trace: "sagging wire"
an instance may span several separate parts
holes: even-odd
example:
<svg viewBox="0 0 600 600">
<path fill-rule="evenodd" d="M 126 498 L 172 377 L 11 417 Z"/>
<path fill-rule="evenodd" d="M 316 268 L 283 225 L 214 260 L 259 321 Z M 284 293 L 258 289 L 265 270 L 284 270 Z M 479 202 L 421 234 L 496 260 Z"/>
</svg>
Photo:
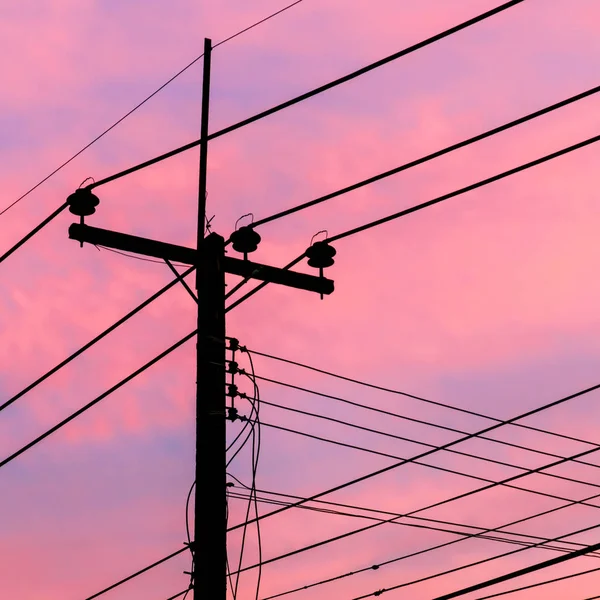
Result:
<svg viewBox="0 0 600 600">
<path fill-rule="evenodd" d="M 255 519 L 259 518 L 256 480 L 261 446 L 260 401 L 260 391 L 257 384 L 253 360 L 246 347 L 240 346 L 238 340 L 229 337 L 229 348 L 232 352 L 232 359 L 229 363 L 228 372 L 232 373 L 228 394 L 231 398 L 232 403 L 228 410 L 228 419 L 233 421 L 238 419 L 246 421 L 243 428 L 229 446 L 228 450 L 232 448 L 237 441 L 250 426 L 250 430 L 236 451 L 227 462 L 228 468 L 240 451 L 244 448 L 251 437 L 252 475 L 252 480 L 249 488 L 248 503 L 246 510 L 236 577 L 232 590 L 233 598 L 237 595 L 247 536 L 247 528 L 251 513 L 253 508 Z M 239 392 L 234 382 L 235 373 L 246 376 L 252 383 L 254 390 L 253 397 Z M 257 527 L 257 542 L 259 562 L 255 599 L 258 600 L 259 596 L 262 573 L 262 541 L 259 521 L 255 520 Z M 239 415 L 238 411 L 235 407 L 233 399 L 238 396 L 250 402 L 251 410 L 248 417 Z M 251 374 L 240 368 L 235 361 L 235 352 L 239 350 L 248 354 Z"/>
</svg>

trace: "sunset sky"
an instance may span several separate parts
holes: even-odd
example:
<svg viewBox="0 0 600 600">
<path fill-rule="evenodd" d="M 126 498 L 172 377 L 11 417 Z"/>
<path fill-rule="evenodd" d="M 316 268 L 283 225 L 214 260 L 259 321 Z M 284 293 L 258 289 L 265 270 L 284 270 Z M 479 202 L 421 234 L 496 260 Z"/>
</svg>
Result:
<svg viewBox="0 0 600 600">
<path fill-rule="evenodd" d="M 251 349 L 504 420 L 600 383 L 598 144 L 336 243 L 336 263 L 325 274 L 335 281 L 335 292 L 321 301 L 316 294 L 270 285 L 227 314 L 227 333 Z M 256 220 L 336 190 L 599 85 L 600 5 L 597 0 L 526 0 L 496 16 L 336 88 L 209 143 L 207 211 L 213 230 L 228 238 L 240 216 L 251 212 Z M 193 340 L 0 470 L 0 598 L 20 600 L 81 600 L 181 547 L 185 539 L 185 500 L 194 478 L 195 350 Z M 289 4 L 284 0 L 197 2 L 190 0 L 24 0 L 1 3 L 0 210 L 13 202 L 200 54 L 205 36 L 216 43 Z M 501 4 L 501 0 L 306 0 L 213 51 L 210 132 L 220 129 L 395 52 Z M 399 418 L 264 381 L 258 382 L 263 401 L 323 415 L 416 441 L 401 441 L 264 404 L 258 489 L 307 497 L 391 464 L 461 436 L 414 420 L 471 433 L 494 422 L 256 355 L 256 374 L 406 417 Z M 69 241 L 66 229 L 78 218 L 65 211 L 0 266 L 0 405 L 174 278 L 167 267 Z M 600 101 L 597 94 L 538 119 L 408 171 L 258 228 L 263 240 L 252 259 L 281 267 L 303 253 L 318 231 L 332 236 L 600 134 Z M 0 413 L 0 461 L 195 329 L 196 306 L 180 284 L 62 370 Z M 98 180 L 200 137 L 201 60 L 126 120 L 0 217 L 0 255 L 58 207 L 88 176 Z M 189 246 L 196 244 L 198 149 L 95 189 L 101 203 L 87 224 Z M 458 539 L 453 533 L 389 524 L 264 566 L 260 599 Z M 418 517 L 490 529 L 600 493 L 600 455 L 591 455 L 547 471 L 589 484 L 535 474 L 513 484 L 568 500 L 499 487 L 419 513 Z M 287 600 L 349 600 L 520 548 L 499 541 L 472 539 L 283 597 Z M 426 466 L 408 464 L 321 499 L 396 513 L 408 513 L 485 485 L 484 481 Z M 261 522 L 264 560 L 372 523 L 365 519 L 294 509 Z M 477 438 L 453 449 L 515 466 L 505 465 L 440 451 L 422 462 L 495 482 L 557 459 Z M 559 555 L 539 547 L 382 594 L 384 599 L 426 600 Z M 597 442 L 600 392 L 587 394 L 523 421 L 527 425 Z M 108 600 L 164 600 L 189 586 L 190 555 L 185 553 L 102 597 Z M 594 500 L 510 527 L 513 532 L 552 539 L 600 523 Z M 594 446 L 507 425 L 489 436 L 565 458 Z M 600 571 L 500 598 L 584 600 L 600 594 Z M 584 557 L 462 597 L 473 600 L 516 587 L 599 567 L 598 557 Z M 235 458 L 230 474 L 250 484 L 250 446 Z M 376 455 L 268 427 L 268 423 L 383 453 Z M 255 600 L 256 571 L 242 574 L 237 600 Z M 599 527 L 565 539 L 586 545 L 600 542 Z M 229 523 L 243 522 L 246 502 L 231 498 Z M 250 529 L 245 564 L 257 562 L 256 531 Z M 240 531 L 229 535 L 230 563 L 237 566 Z M 230 440 L 241 430 L 237 422 L 227 424 Z M 240 390 L 253 394 L 249 380 L 238 379 Z M 399 523 L 432 525 L 409 517 Z M 316 274 L 304 261 L 295 269 Z M 247 355 L 236 358 L 249 370 Z"/>
</svg>

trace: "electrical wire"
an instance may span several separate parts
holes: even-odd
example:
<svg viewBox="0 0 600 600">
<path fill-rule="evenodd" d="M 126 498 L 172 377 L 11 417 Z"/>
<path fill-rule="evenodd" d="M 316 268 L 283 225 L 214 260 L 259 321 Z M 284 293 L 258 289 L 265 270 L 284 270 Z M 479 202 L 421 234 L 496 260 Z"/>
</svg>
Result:
<svg viewBox="0 0 600 600">
<path fill-rule="evenodd" d="M 333 236 L 328 238 L 328 242 L 332 243 L 386 223 L 463 194 L 485 186 L 500 180 L 580 149 L 600 141 L 600 135 L 596 135 L 581 142 L 572 145 L 524 164 L 487 178 L 475 183 L 438 197 L 423 203 L 403 210 Z"/>
<path fill-rule="evenodd" d="M 445 467 L 434 465 L 409 458 L 408 459 L 387 453 L 340 441 L 315 435 L 295 429 L 293 429 L 269 423 L 263 421 L 262 424 L 266 427 L 275 429 L 298 435 L 342 447 L 353 449 L 367 453 L 397 460 L 403 460 L 407 463 L 411 463 L 432 469 L 492 484 L 491 486 L 473 490 L 469 493 L 471 494 L 486 490 L 497 485 L 532 494 L 577 504 L 581 503 L 583 505 L 598 509 L 600 506 L 549 493 L 513 485 L 505 482 L 513 480 L 511 479 L 498 481 L 470 474 Z M 524 476 L 532 474 L 544 474 L 538 470 L 509 465 L 523 470 L 518 476 Z M 563 464 L 571 459 L 565 458 L 558 462 Z M 440 447 L 427 444 L 429 446 L 437 450 Z M 596 452 L 598 449 L 593 449 L 586 452 Z M 446 503 L 453 500 L 447 500 L 443 502 Z M 593 485 L 593 487 L 600 487 L 599 485 Z M 551 467 L 547 466 L 539 469 Z M 553 462 L 552 466 L 556 466 Z"/>
<path fill-rule="evenodd" d="M 197 334 L 197 330 L 195 330 L 149 361 L 106 391 L 84 406 L 79 409 L 45 432 L 0 462 L 0 468 L 11 462 L 25 452 L 42 441 L 50 435 L 60 429 L 74 419 L 79 416 L 137 376 L 178 348 Z"/>
<path fill-rule="evenodd" d="M 439 451 L 490 432 L 501 427 L 534 415 L 550 408 L 554 407 L 591 392 L 600 389 L 600 383 L 551 402 L 529 410 L 519 415 L 487 427 L 483 429 L 451 441 L 435 449 L 429 450 L 413 457 L 413 461 L 429 456 Z M 348 481 L 317 493 L 305 500 L 298 501 L 294 504 L 302 504 L 307 501 L 316 499 L 391 471 L 403 465 L 405 461 L 399 461 Z M 259 517 L 263 519 L 268 518 L 288 510 L 285 506 Z M 596 448 L 571 456 L 568 461 L 596 451 Z M 551 463 L 541 467 L 537 470 L 542 470 L 563 462 L 559 461 L 555 463 Z M 520 474 L 510 479 L 520 478 L 525 474 Z M 237 525 L 229 529 L 230 531 L 240 527 Z M 482 491 L 481 487 L 478 491 Z"/>
<path fill-rule="evenodd" d="M 600 92 L 600 86 L 596 86 L 566 99 L 474 136 L 394 168 L 370 177 L 310 201 L 295 206 L 258 220 L 253 223 L 253 228 L 290 215 L 353 191 L 422 164 L 500 133 L 549 113 Z"/>
<path fill-rule="evenodd" d="M 0 213 L 1 216 L 43 184 L 98 141 L 146 103 L 176 79 L 200 60 L 205 55 L 202 53 L 185 66 L 153 92 L 114 123 L 50 173 L 26 192 L 6 207 Z M 219 46 L 239 36 L 284 12 L 303 1 L 304 0 L 299 0 L 281 9 L 228 37 L 213 46 L 213 50 Z"/>
<path fill-rule="evenodd" d="M 496 15 L 523 2 L 525 0 L 511 0 L 500 5 L 426 39 L 346 75 L 252 116 L 208 135 L 206 140 L 211 140 L 241 128 L 340 85 L 425 47 Z M 202 140 L 198 139 L 185 145 L 98 181 L 88 186 L 87 189 L 92 189 L 153 165 L 188 150 L 199 146 Z"/>
<path fill-rule="evenodd" d="M 173 280 L 121 318 L 91 340 L 57 365 L 6 401 L 0 405 L 0 412 L 33 389 L 91 347 L 109 334 L 178 283 L 179 280 L 187 276 L 195 270 L 195 267 L 191 267 L 181 275 L 179 279 Z"/>
<path fill-rule="evenodd" d="M 1 263 L 14 253 L 16 250 L 24 244 L 48 224 L 56 217 L 66 208 L 67 208 L 68 204 L 66 202 L 56 209 L 56 210 L 22 238 L 0 257 L 0 263 Z"/>
<path fill-rule="evenodd" d="M 287 411 L 292 412 L 338 424 L 351 428 L 376 434 L 381 436 L 408 442 L 432 448 L 437 448 L 434 444 L 415 440 L 415 439 L 397 435 L 353 423 L 339 419 L 302 410 L 284 406 L 278 404 L 263 400 L 263 404 Z M 451 449 L 450 448 L 447 452 L 490 463 L 526 471 L 527 468 L 517 464 L 498 460 L 474 454 Z M 600 488 L 600 484 L 585 481 L 551 473 L 540 473 L 540 475 L 552 478 L 593 487 Z M 461 472 L 444 469 L 445 470 L 462 476 L 471 477 L 468 473 Z M 538 493 L 526 488 L 515 487 L 518 489 L 530 493 Z M 431 468 L 439 468 L 429 464 L 428 463 L 416 463 Z M 360 447 L 361 450 L 379 454 L 381 453 Z M 335 441 L 323 438 L 318 438 L 331 443 L 337 443 Z M 386 456 L 398 459 L 399 457 L 386 454 Z M 305 435 L 305 432 L 293 431 L 301 435 Z M 481 478 L 476 479 L 485 480 Z"/>
<path fill-rule="evenodd" d="M 110 591 L 158 566 L 187 551 L 189 547 L 186 546 L 170 554 L 147 566 L 124 578 L 104 589 L 85 599 L 86 600 L 93 600 Z"/>
<path fill-rule="evenodd" d="M 375 521 L 383 521 L 384 519 L 372 516 L 361 515 L 353 513 L 304 505 L 295 508 L 321 513 L 353 518 L 365 519 Z M 399 526 L 451 534 L 454 535 L 463 536 L 464 532 L 458 530 L 419 524 L 399 522 L 395 521 L 388 524 Z M 478 535 L 477 533 L 476 538 L 502 543 L 531 547 L 534 542 L 484 534 Z M 279 506 L 285 506 L 291 503 L 288 501 L 262 497 L 258 497 L 258 502 L 268 504 Z M 573 549 L 560 546 L 553 546 L 543 543 L 535 547 L 538 548 L 566 553 L 570 552 Z M 247 500 L 250 496 L 247 494 L 228 492 L 228 498 L 232 498 L 242 500 Z M 589 555 L 600 559 L 600 554 L 597 553 Z M 545 539 L 535 535 L 539 539 L 543 540 Z M 582 543 L 578 546 L 584 546 Z M 475 526 L 467 526 L 473 528 Z"/>
<path fill-rule="evenodd" d="M 332 243 L 413 213 L 474 190 L 534 167 L 592 144 L 600 140 L 600 134 L 583 141 L 521 165 L 454 191 L 387 216 L 346 231 L 328 238 L 328 243 Z M 261 283 L 227 307 L 226 312 L 234 308 L 268 285 L 266 281 Z M 303 260 L 306 255 L 305 251 L 281 269 L 287 270 Z"/>
<path fill-rule="evenodd" d="M 537 563 L 518 570 L 513 571 L 497 577 L 486 580 L 474 585 L 434 598 L 433 600 L 448 600 L 506 581 L 543 569 L 583 556 L 589 552 L 600 550 L 600 543 L 596 543 L 570 553 Z M 358 597 L 353 600 L 360 600 Z M 392 590 L 397 588 L 388 588 Z M 360 597 L 365 598 L 366 596 Z"/>
<path fill-rule="evenodd" d="M 409 517 L 398 513 L 342 503 L 322 500 L 314 500 L 315 504 L 373 513 L 415 520 L 421 523 L 431 523 L 459 528 L 472 529 L 484 531 L 485 527 L 413 515 Z M 304 508 L 321 512 L 360 518 L 384 521 L 382 517 L 367 516 L 360 514 L 345 512 L 331 508 L 320 508 L 312 506 L 301 505 L 295 508 L 303 509 Z M 388 521 L 390 524 L 428 529 L 463 535 L 467 532 L 444 529 L 430 525 L 407 523 L 396 521 Z M 540 536 L 507 530 L 504 526 L 500 533 L 535 540 L 541 540 L 543 544 L 547 539 Z M 303 498 L 300 496 L 259 489 L 258 492 L 284 498 L 297 500 Z M 564 540 L 562 544 L 584 548 L 585 544 Z M 227 474 L 240 484 L 240 489 L 250 489 L 232 474 Z M 509 539 L 496 536 L 491 536 L 485 539 L 491 539 L 495 541 L 509 541 Z M 477 533 L 476 538 L 486 534 Z M 287 499 L 286 504 L 292 503 Z M 521 540 L 517 540 L 520 544 Z M 600 554 L 596 555 L 600 558 Z"/>
<path fill-rule="evenodd" d="M 331 395 L 308 388 L 260 376 L 261 380 L 281 386 L 329 399 L 352 406 L 401 420 L 463 435 L 470 433 L 464 430 L 413 417 L 408 417 L 404 415 L 353 401 L 337 396 Z M 566 458 L 561 455 L 506 441 L 487 436 L 476 436 L 480 439 L 496 444 L 527 451 L 536 454 L 556 458 Z M 582 460 L 576 460 L 572 462 L 595 468 L 600 468 L 596 463 Z M 584 440 L 574 439 L 575 440 L 600 450 L 600 445 Z M 271 403 L 281 409 L 299 412 L 299 409 L 294 409 Z M 409 438 L 405 438 L 384 434 L 393 437 L 416 443 L 422 443 Z M 598 484 L 578 480 L 575 482 L 593 486 Z M 323 416 L 312 413 L 306 413 L 318 418 Z M 502 422 L 498 419 L 490 419 L 496 422 Z M 369 430 L 374 433 L 378 433 L 378 430 Z M 368 429 L 361 426 L 356 426 L 357 428 Z M 476 456 L 480 459 L 484 458 Z"/>
<path fill-rule="evenodd" d="M 164 265 L 166 261 L 152 259 L 139 256 L 112 248 L 98 244 L 94 244 L 94 246 L 100 249 L 115 253 L 128 258 L 137 260 L 147 262 Z M 189 267 L 189 265 L 175 263 L 176 266 L 183 268 Z"/>
<path fill-rule="evenodd" d="M 511 589 L 501 592 L 477 598 L 476 600 L 485 600 L 526 590 L 570 579 L 594 572 L 600 571 L 600 567 L 592 569 L 589 569 L 585 571 L 573 573 L 565 576 L 559 577 L 520 587 Z"/>
<path fill-rule="evenodd" d="M 303 363 L 265 353 L 252 349 L 255 355 L 292 365 L 348 382 L 380 391 L 413 399 L 418 401 L 465 414 L 501 423 L 501 419 L 482 413 L 429 399 L 406 392 L 367 382 L 329 371 Z M 511 426 L 593 446 L 600 447 L 600 445 L 584 439 L 563 434 L 521 423 L 515 423 Z M 336 399 L 335 397 L 302 387 L 263 377 L 259 379 L 279 385 L 329 398 Z M 379 409 L 356 403 L 352 404 L 370 410 L 379 411 Z M 383 414 L 405 418 L 400 415 L 386 411 L 381 411 Z M 446 427 L 424 421 L 418 421 L 437 427 Z M 600 465 L 593 463 L 582 463 L 595 467 L 600 468 Z M 532 449 L 514 444 L 514 447 L 527 450 Z M 466 433 L 449 427 L 448 430 L 460 433 Z M 481 438 L 496 442 L 500 441 L 492 438 Z M 532 450 L 537 453 L 541 451 Z"/>
</svg>

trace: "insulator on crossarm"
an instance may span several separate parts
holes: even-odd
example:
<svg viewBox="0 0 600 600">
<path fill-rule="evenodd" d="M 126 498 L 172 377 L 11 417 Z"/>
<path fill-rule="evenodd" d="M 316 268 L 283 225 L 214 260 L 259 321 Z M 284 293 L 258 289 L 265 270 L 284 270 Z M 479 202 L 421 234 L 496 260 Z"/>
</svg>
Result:
<svg viewBox="0 0 600 600">
<path fill-rule="evenodd" d="M 244 254 L 244 258 L 246 261 L 248 253 L 256 251 L 262 237 L 250 226 L 242 226 L 231 234 L 230 238 L 232 243 L 233 249 Z"/>
<path fill-rule="evenodd" d="M 89 188 L 80 188 L 67 197 L 67 202 L 70 212 L 80 217 L 80 223 L 84 225 L 84 217 L 94 214 L 99 202 L 99 198 L 93 194 Z M 80 242 L 80 247 L 83 247 L 83 242 Z"/>
<path fill-rule="evenodd" d="M 336 254 L 336 250 L 326 240 L 315 242 L 307 249 L 305 253 L 308 258 L 308 265 L 315 268 L 318 268 L 320 277 L 323 277 L 323 269 L 332 266 L 335 262 L 333 258 Z M 321 299 L 323 299 L 323 295 L 321 293 Z"/>
</svg>

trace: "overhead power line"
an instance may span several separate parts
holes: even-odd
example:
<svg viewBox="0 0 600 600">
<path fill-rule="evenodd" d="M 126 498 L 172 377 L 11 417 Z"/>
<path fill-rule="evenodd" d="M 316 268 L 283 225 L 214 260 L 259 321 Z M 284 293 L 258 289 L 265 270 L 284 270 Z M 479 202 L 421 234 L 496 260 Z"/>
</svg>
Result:
<svg viewBox="0 0 600 600">
<path fill-rule="evenodd" d="M 413 457 L 411 460 L 419 460 L 440 451 L 495 430 L 501 427 L 534 415 L 584 395 L 600 389 L 600 383 L 538 407 L 511 418 L 487 427 L 483 429 L 451 441 L 435 449 L 429 450 Z M 296 505 L 300 505 L 307 501 L 319 498 L 393 470 L 403 465 L 406 461 L 399 461 L 346 482 L 317 493 L 306 500 L 297 501 Z M 260 519 L 268 518 L 286 511 L 288 507 L 284 507 L 262 515 Z M 596 451 L 596 449 L 591 449 L 573 456 L 568 459 L 578 458 Z M 542 470 L 565 461 L 558 461 L 558 463 L 551 463 L 538 469 Z M 515 479 L 524 476 L 521 474 L 509 479 Z M 239 525 L 229 529 L 230 531 L 239 527 Z"/>
<path fill-rule="evenodd" d="M 253 222 L 253 227 L 259 226 L 322 203 L 360 188 L 425 163 L 439 157 L 465 147 L 532 120 L 600 92 L 600 85 L 586 91 L 514 120 L 467 139 L 394 168 L 312 200 Z"/>
<path fill-rule="evenodd" d="M 386 223 L 426 208 L 508 177 L 592 144 L 600 140 L 600 134 L 581 142 L 544 156 L 509 170 L 425 202 L 408 208 L 328 238 L 329 243 L 345 238 Z M 227 311 L 234 308 L 269 284 L 265 281 L 258 285 L 228 306 Z M 307 254 L 303 253 L 282 268 L 288 269 L 293 267 L 305 258 Z"/>
<path fill-rule="evenodd" d="M 29 392 L 84 352 L 109 334 L 178 283 L 182 279 L 194 271 L 195 267 L 191 267 L 175 279 L 162 288 L 121 318 L 58 364 L 36 380 L 0 405 L 0 412 Z"/>
<path fill-rule="evenodd" d="M 354 429 L 371 433 L 381 436 L 433 448 L 438 448 L 435 444 L 425 442 L 356 424 L 344 420 L 299 409 L 284 406 L 264 400 L 260 403 L 269 406 L 338 424 Z M 300 431 L 263 423 L 267 426 L 310 437 L 326 442 L 349 447 L 366 452 L 397 459 L 401 457 L 359 446 L 347 444 L 334 440 L 313 435 Z M 470 458 L 519 470 L 528 471 L 529 469 L 520 465 L 470 453 L 449 449 L 447 452 Z M 414 462 L 428 468 L 438 469 L 465 477 L 473 478 L 482 481 L 489 482 L 493 480 L 473 475 L 460 471 L 439 467 L 428 463 Z M 588 486 L 600 488 L 600 484 L 589 482 L 552 473 L 539 473 L 543 476 Z M 517 486 L 506 486 L 529 493 L 548 495 L 544 492 L 539 492 Z M 550 497 L 565 500 L 571 499 L 555 496 L 550 493 Z M 567 460 L 566 457 L 558 456 Z"/>
<path fill-rule="evenodd" d="M 461 429 L 413 417 L 409 417 L 395 412 L 371 406 L 327 393 L 321 392 L 308 388 L 261 376 L 257 376 L 257 378 L 270 383 L 332 400 L 365 410 L 397 419 L 463 435 L 469 434 L 469 432 Z M 565 458 L 564 456 L 515 443 L 483 435 L 477 438 L 495 444 L 527 451 L 532 453 L 555 458 Z M 579 460 L 574 460 L 574 462 L 595 468 L 600 468 L 598 464 L 589 461 Z M 583 440 L 567 438 L 599 449 L 600 445 Z M 297 409 L 293 409 L 279 405 L 273 405 L 286 410 L 293 410 L 297 412 L 302 412 Z M 589 482 L 577 481 L 589 485 L 596 485 Z M 309 414 L 320 418 L 326 418 L 321 415 Z M 489 419 L 495 422 L 503 422 L 499 419 Z M 404 438 L 405 440 L 420 443 L 410 439 Z M 537 431 L 544 431 L 533 428 Z"/>
<path fill-rule="evenodd" d="M 208 135 L 206 140 L 211 140 L 241 128 L 322 93 L 376 69 L 409 54 L 432 44 L 500 13 L 525 1 L 526 0 L 511 0 L 496 7 L 413 45 L 372 63 L 353 72 L 314 89 L 243 120 Z M 200 145 L 203 139 L 198 139 L 185 145 L 91 184 L 87 189 L 92 189 L 158 163 Z"/>
<path fill-rule="evenodd" d="M 418 521 L 418 523 L 409 523 L 398 521 L 387 521 L 392 525 L 396 525 L 429 529 L 442 532 L 453 533 L 463 536 L 470 532 L 461 531 L 455 528 L 476 530 L 476 537 L 488 536 L 484 538 L 500 542 L 514 541 L 524 545 L 531 545 L 535 541 L 547 542 L 545 537 L 513 531 L 508 531 L 505 526 L 498 533 L 528 539 L 524 540 L 494 536 L 483 533 L 487 528 L 482 526 L 477 526 L 445 520 L 429 518 L 415 515 L 408 516 L 393 512 L 349 504 L 322 500 L 315 500 L 314 504 L 323 505 L 324 509 L 314 506 L 302 505 L 296 508 L 301 509 L 309 509 L 329 514 L 383 521 L 383 517 L 373 515 L 383 515 L 399 517 Z M 287 499 L 276 501 L 290 504 L 292 500 L 302 499 L 302 496 L 270 491 L 257 488 L 257 492 Z M 586 544 L 565 540 L 560 543 L 566 546 L 584 547 Z M 573 548 L 551 547 L 552 550 L 564 550 L 568 552 Z M 370 516 L 354 512 L 347 512 L 348 510 L 374 513 Z M 233 487 L 241 489 L 249 489 L 244 485 Z M 440 528 L 440 524 L 454 529 Z M 264 496 L 263 500 L 273 500 Z M 600 559 L 600 554 L 593 554 Z M 233 475 L 228 474 L 238 481 Z M 339 509 L 344 508 L 345 512 Z"/>
<path fill-rule="evenodd" d="M 378 226 L 439 203 L 490 184 L 572 152 L 590 145 L 599 141 L 600 135 L 596 135 L 583 141 L 503 172 L 470 185 L 459 189 L 418 205 L 406 209 L 336 235 L 327 240 L 331 243 L 337 241 Z"/>
<path fill-rule="evenodd" d="M 596 568 L 590 569 L 584 571 L 573 573 L 568 575 L 547 580 L 528 585 L 510 589 L 505 591 L 480 597 L 476 600 L 486 600 L 522 591 L 570 579 L 582 576 L 591 573 L 600 571 L 600 567 Z"/>
<path fill-rule="evenodd" d="M 58 430 L 88 410 L 121 387 L 178 348 L 197 334 L 197 330 L 195 330 L 149 361 L 106 391 L 84 406 L 79 409 L 45 432 L 0 462 L 0 468 L 4 466 L 28 450 L 42 441 L 50 435 Z"/>
<path fill-rule="evenodd" d="M 292 365 L 348 382 L 372 389 L 413 399 L 418 401 L 476 417 L 501 423 L 501 419 L 483 413 L 422 397 L 403 391 L 356 379 L 293 360 L 265 353 L 252 349 L 252 353 L 259 356 Z M 589 445 L 600 447 L 599 444 L 580 438 L 521 423 L 515 423 L 511 426 Z M 335 399 L 335 397 L 302 387 L 262 377 L 261 379 L 275 384 L 282 385 L 310 393 Z M 542 452 L 523 446 L 515 445 L 515 447 L 536 452 Z M 582 464 L 600 468 L 600 465 L 591 462 Z M 482 437 L 494 442 L 507 443 L 496 439 Z M 367 409 L 380 410 L 366 405 L 358 405 Z M 447 428 L 458 433 L 466 433 L 458 429 Z M 396 415 L 387 411 L 381 411 L 385 414 Z M 445 427 L 430 423 L 433 427 Z"/>
<path fill-rule="evenodd" d="M 202 53 L 181 69 L 153 92 L 92 140 L 27 191 L 10 204 L 0 211 L 0 216 L 9 210 L 33 192 L 74 160 L 135 112 L 196 63 L 205 55 Z M 247 27 L 231 35 L 213 46 L 213 50 L 218 47 L 258 26 L 304 1 L 298 0 Z"/>
<path fill-rule="evenodd" d="M 551 559 L 517 570 L 507 573 L 501 576 L 489 579 L 468 587 L 437 597 L 432 600 L 449 600 L 500 583 L 543 569 L 583 556 L 590 552 L 600 550 L 600 542 L 561 556 L 555 557 Z"/>
<path fill-rule="evenodd" d="M 296 508 L 300 510 L 307 510 L 324 514 L 376 521 L 384 521 L 383 518 L 347 512 L 331 509 L 303 505 Z M 461 536 L 466 534 L 462 531 L 437 526 L 408 523 L 394 521 L 388 524 L 397 526 L 420 529 Z M 527 547 L 532 547 L 534 542 L 530 540 L 521 540 L 499 536 L 495 536 L 484 534 L 476 534 L 474 537 L 496 542 Z M 285 506 L 290 504 L 289 500 L 286 501 L 263 497 L 257 497 L 257 502 L 280 506 Z M 572 549 L 559 546 L 554 546 L 546 544 L 542 542 L 542 544 L 535 547 L 558 552 L 569 553 Z M 243 500 L 247 500 L 251 497 L 247 494 L 228 492 L 228 497 Z M 600 559 L 600 554 L 597 553 L 589 555 Z"/>
</svg>

